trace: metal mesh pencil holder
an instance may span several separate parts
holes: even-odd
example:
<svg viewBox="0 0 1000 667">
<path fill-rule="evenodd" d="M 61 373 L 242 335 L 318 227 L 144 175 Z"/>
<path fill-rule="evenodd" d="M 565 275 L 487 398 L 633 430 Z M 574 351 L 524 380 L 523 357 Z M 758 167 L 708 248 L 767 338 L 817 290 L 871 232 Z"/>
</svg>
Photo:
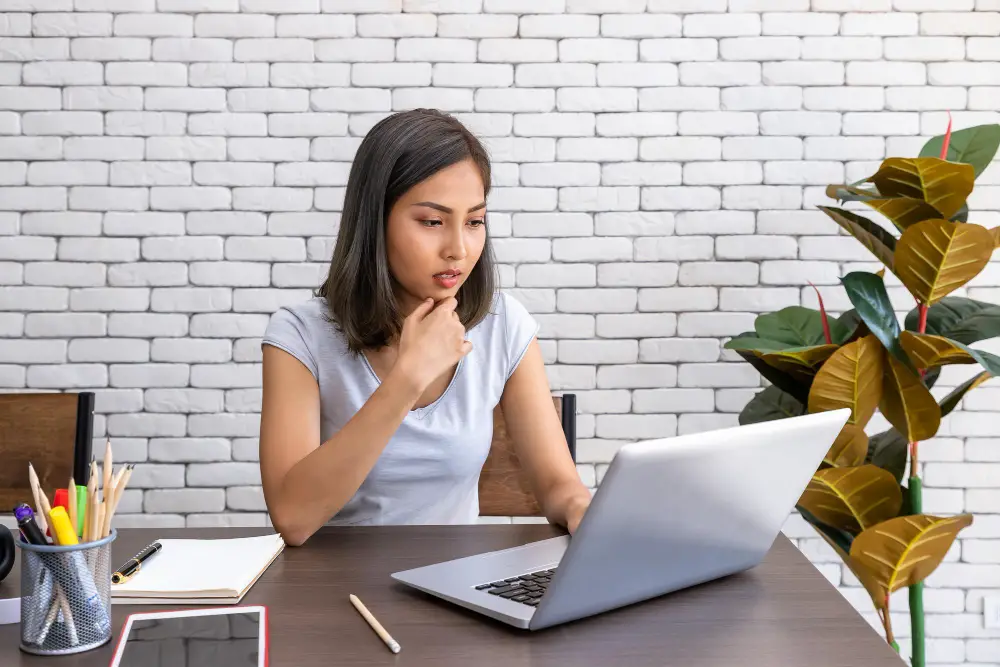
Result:
<svg viewBox="0 0 1000 667">
<path fill-rule="evenodd" d="M 20 649 L 25 652 L 44 655 L 62 655 L 88 651 L 106 643 L 112 638 L 111 591 L 111 544 L 117 537 L 115 529 L 108 536 L 100 540 L 65 546 L 29 544 L 22 539 L 16 541 L 21 553 L 21 586 Z"/>
</svg>

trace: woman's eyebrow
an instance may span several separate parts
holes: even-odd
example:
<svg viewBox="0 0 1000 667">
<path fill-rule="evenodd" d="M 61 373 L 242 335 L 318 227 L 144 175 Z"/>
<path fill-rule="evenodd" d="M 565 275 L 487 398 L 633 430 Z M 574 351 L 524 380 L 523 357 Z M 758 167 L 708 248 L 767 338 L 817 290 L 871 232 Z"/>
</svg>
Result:
<svg viewBox="0 0 1000 667">
<path fill-rule="evenodd" d="M 422 206 L 432 208 L 449 214 L 453 212 L 452 208 L 430 201 L 424 201 L 413 204 L 413 206 Z M 486 202 L 484 201 L 479 204 L 469 209 L 470 213 L 486 207 Z"/>
</svg>

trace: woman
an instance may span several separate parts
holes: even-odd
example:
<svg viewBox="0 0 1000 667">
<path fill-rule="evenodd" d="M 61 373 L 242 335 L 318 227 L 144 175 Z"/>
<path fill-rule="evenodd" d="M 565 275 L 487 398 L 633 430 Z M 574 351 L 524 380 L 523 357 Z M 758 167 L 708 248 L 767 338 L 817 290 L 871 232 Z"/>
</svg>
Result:
<svg viewBox="0 0 1000 667">
<path fill-rule="evenodd" d="M 578 475 L 553 405 L 534 320 L 521 304 L 499 290 L 486 216 L 486 200 L 490 186 L 490 163 L 484 147 L 458 120 L 434 110 L 419 109 L 391 115 L 374 126 L 360 145 L 349 176 L 337 241 L 327 279 L 311 300 L 275 312 L 263 337 L 263 391 L 260 436 L 260 462 L 263 490 L 271 521 L 289 545 L 301 545 L 324 524 L 472 523 L 478 517 L 478 479 L 491 446 L 494 406 L 501 404 L 509 432 L 548 521 L 574 532 L 592 497 Z"/>
</svg>

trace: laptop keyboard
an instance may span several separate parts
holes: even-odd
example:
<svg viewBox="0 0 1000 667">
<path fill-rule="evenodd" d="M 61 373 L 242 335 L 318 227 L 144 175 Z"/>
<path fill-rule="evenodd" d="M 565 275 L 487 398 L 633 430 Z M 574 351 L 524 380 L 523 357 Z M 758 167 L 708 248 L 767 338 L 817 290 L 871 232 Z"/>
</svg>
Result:
<svg viewBox="0 0 1000 667">
<path fill-rule="evenodd" d="M 540 603 L 550 581 L 555 572 L 556 568 L 532 572 L 496 581 L 481 584 L 475 587 L 478 590 L 530 606 L 535 607 Z"/>
</svg>

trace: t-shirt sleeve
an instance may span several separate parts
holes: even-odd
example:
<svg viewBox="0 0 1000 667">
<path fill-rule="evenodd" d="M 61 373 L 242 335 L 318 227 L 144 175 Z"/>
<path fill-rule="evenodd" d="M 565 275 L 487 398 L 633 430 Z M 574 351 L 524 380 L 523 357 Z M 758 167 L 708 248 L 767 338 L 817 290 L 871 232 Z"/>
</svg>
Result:
<svg viewBox="0 0 1000 667">
<path fill-rule="evenodd" d="M 506 374 L 505 380 L 510 378 L 526 352 L 530 343 L 539 331 L 539 325 L 523 304 L 510 295 L 503 293 L 504 307 L 504 320 L 507 354 Z"/>
<path fill-rule="evenodd" d="M 287 307 L 282 307 L 272 315 L 261 341 L 262 345 L 268 344 L 283 350 L 290 354 L 301 362 L 312 374 L 318 381 L 319 371 L 313 351 L 311 332 L 308 321 Z"/>
</svg>

